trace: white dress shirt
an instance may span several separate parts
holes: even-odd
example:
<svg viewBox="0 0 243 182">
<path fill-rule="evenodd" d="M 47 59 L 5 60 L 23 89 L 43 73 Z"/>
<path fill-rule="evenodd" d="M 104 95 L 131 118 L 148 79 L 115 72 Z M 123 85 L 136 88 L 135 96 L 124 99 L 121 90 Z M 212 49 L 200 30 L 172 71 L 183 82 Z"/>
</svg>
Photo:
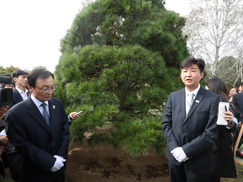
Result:
<svg viewBox="0 0 243 182">
<path fill-rule="evenodd" d="M 17 91 L 18 91 L 23 99 L 24 100 L 26 100 L 28 97 L 27 92 L 28 94 L 28 90 L 26 88 L 25 91 L 24 91 L 20 89 L 16 86 Z"/>
<path fill-rule="evenodd" d="M 42 115 L 43 111 L 43 107 L 41 105 L 43 102 L 42 102 L 37 99 L 31 94 L 31 98 L 41 113 Z M 48 101 L 45 101 L 44 104 L 45 102 L 47 109 L 46 110 L 48 113 L 50 117 L 49 109 L 48 108 L 49 108 L 48 105 Z"/>
</svg>

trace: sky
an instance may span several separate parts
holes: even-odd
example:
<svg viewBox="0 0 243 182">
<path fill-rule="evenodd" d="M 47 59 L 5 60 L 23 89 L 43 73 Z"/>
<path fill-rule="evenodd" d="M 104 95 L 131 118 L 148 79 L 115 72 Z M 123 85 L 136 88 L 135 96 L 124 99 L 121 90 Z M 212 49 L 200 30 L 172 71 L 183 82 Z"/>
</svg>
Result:
<svg viewBox="0 0 243 182">
<path fill-rule="evenodd" d="M 166 4 L 165 7 L 169 10 L 174 11 L 178 13 L 182 16 L 184 16 L 189 15 L 190 11 L 190 9 L 189 0 L 165 0 Z"/>
<path fill-rule="evenodd" d="M 75 17 L 82 9 L 82 0 L 0 0 L 0 7 L 0 66 L 7 67 L 13 66 L 22 69 L 32 70 L 35 67 L 40 66 L 44 66 L 53 73 L 59 61 L 59 57 L 61 56 L 60 47 L 60 41 L 66 34 L 67 30 L 71 28 L 72 23 Z M 166 8 L 177 12 L 182 16 L 187 15 L 189 7 L 188 0 L 166 0 Z"/>
</svg>

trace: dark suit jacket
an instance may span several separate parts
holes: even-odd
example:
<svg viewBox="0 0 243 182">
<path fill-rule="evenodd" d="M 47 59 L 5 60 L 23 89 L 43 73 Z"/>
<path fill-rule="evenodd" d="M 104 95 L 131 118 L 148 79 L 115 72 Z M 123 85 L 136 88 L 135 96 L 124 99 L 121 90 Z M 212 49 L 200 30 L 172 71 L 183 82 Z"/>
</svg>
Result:
<svg viewBox="0 0 243 182">
<path fill-rule="evenodd" d="M 215 142 L 214 147 L 214 156 L 215 170 L 213 174 L 215 176 L 219 177 L 236 178 L 236 171 L 233 154 L 232 145 L 232 141 L 233 139 L 231 133 L 235 129 L 236 125 L 233 121 L 232 124 L 231 128 L 226 128 L 226 126 L 218 126 L 218 137 Z"/>
<path fill-rule="evenodd" d="M 175 160 L 170 151 L 177 147 L 182 147 L 185 153 L 190 159 L 183 163 L 188 170 L 204 173 L 208 173 L 212 172 L 214 168 L 213 163 L 213 144 L 217 135 L 217 126 L 216 124 L 218 108 L 218 104 L 220 100 L 220 96 L 201 87 L 198 92 L 196 97 L 187 116 L 186 117 L 185 92 L 185 88 L 171 93 L 167 101 L 166 106 L 164 109 L 162 125 L 164 136 L 167 142 L 167 146 L 165 154 L 168 159 L 168 161 L 177 165 L 182 164 Z"/>
<path fill-rule="evenodd" d="M 24 100 L 23 99 L 22 97 L 16 88 L 13 90 L 13 102 L 12 106 Z"/>
<path fill-rule="evenodd" d="M 235 94 L 233 97 L 232 103 L 238 108 L 236 109 L 242 113 L 242 116 L 239 118 L 240 117 L 237 118 L 239 122 L 240 121 L 243 122 L 243 93 L 237 93 L 239 94 Z"/>
<path fill-rule="evenodd" d="M 58 155 L 67 158 L 68 154 L 68 147 L 70 134 L 69 131 L 69 125 L 67 116 L 64 109 L 63 105 L 59 99 L 53 98 L 49 101 L 49 107 L 51 123 L 51 127 L 48 127 L 42 115 L 32 100 L 30 98 L 14 106 L 9 110 L 7 114 L 8 130 L 9 139 L 11 143 L 15 146 L 24 159 L 23 164 L 23 181 L 47 182 L 51 182 L 55 181 L 60 182 L 64 181 L 64 167 L 59 171 L 54 173 L 50 171 L 54 164 L 55 160 L 54 155 Z"/>
<path fill-rule="evenodd" d="M 9 107 L 9 109 L 18 103 L 23 101 L 23 99 L 18 90 L 15 88 L 13 91 L 13 99 L 12 103 Z M 6 149 L 5 148 L 6 153 L 10 153 L 17 152 L 14 146 L 10 143 L 8 143 L 8 145 Z M 11 158 L 10 159 L 11 161 Z"/>
</svg>

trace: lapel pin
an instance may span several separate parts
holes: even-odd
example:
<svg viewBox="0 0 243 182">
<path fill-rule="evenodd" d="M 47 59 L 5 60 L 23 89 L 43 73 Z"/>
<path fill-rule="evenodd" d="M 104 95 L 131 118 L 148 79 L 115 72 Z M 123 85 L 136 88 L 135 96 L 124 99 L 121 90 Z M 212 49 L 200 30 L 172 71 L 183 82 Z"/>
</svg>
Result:
<svg viewBox="0 0 243 182">
<path fill-rule="evenodd" d="M 55 107 L 57 106 L 53 105 L 53 109 L 57 108 Z"/>
<path fill-rule="evenodd" d="M 197 100 L 194 102 L 198 103 L 201 101 Z"/>
</svg>

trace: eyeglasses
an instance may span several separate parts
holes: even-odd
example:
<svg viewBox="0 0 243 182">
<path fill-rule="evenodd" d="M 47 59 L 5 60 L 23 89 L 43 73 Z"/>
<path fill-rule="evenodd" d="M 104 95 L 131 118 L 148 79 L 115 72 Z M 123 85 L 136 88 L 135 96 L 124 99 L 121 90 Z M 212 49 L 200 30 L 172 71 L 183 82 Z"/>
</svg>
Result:
<svg viewBox="0 0 243 182">
<path fill-rule="evenodd" d="M 35 88 L 39 88 L 38 89 L 45 92 L 45 93 L 49 93 L 47 92 L 51 91 L 53 92 L 57 87 L 58 86 L 54 86 L 50 88 L 40 88 L 35 86 Z"/>
</svg>

